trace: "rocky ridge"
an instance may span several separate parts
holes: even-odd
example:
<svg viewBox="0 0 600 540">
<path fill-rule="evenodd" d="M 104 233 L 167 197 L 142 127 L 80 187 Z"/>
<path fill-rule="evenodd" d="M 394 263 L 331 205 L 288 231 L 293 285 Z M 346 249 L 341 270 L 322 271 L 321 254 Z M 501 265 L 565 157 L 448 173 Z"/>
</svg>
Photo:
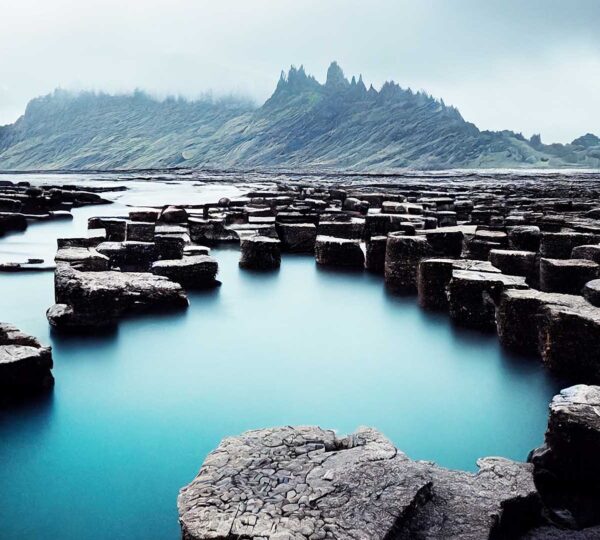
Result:
<svg viewBox="0 0 600 540">
<path fill-rule="evenodd" d="M 600 168 L 600 140 L 590 133 L 567 144 L 543 144 L 538 135 L 529 139 L 510 131 L 483 131 L 463 119 L 458 110 L 422 92 L 415 92 L 388 81 L 379 89 L 367 87 L 360 76 L 347 79 L 338 64 L 334 62 L 329 67 L 325 83 L 321 84 L 301 67 L 282 74 L 273 95 L 260 108 L 239 99 L 189 101 L 172 98 L 160 101 L 141 93 L 114 96 L 90 93 L 71 94 L 58 90 L 52 94 L 32 100 L 21 118 L 11 125 L 0 127 L 0 170 L 60 169 L 65 170 L 120 169 L 175 167 L 278 167 L 367 170 L 520 167 L 550 168 L 567 167 Z"/>
</svg>

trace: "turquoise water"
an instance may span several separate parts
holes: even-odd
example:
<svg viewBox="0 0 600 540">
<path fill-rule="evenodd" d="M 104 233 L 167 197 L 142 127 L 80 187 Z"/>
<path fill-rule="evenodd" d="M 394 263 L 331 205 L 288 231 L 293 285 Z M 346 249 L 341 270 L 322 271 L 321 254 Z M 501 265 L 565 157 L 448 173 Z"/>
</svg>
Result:
<svg viewBox="0 0 600 540">
<path fill-rule="evenodd" d="M 558 386 L 535 361 L 507 355 L 499 346 L 496 337 L 455 329 L 445 316 L 430 315 L 419 309 L 414 298 L 398 298 L 385 293 L 380 276 L 317 269 L 312 256 L 286 256 L 278 273 L 255 273 L 239 270 L 237 249 L 220 249 L 213 252 L 220 262 L 221 289 L 190 295 L 191 305 L 186 312 L 161 316 L 149 316 L 123 321 L 115 334 L 88 338 L 67 338 L 51 335 L 43 312 L 53 302 L 52 274 L 0 275 L 0 320 L 10 321 L 54 346 L 56 388 L 51 396 L 31 404 L 0 411 L 0 537 L 10 539 L 179 539 L 176 505 L 177 490 L 193 478 L 207 453 L 224 437 L 249 429 L 286 424 L 316 424 L 348 433 L 363 424 L 377 427 L 412 458 L 432 460 L 449 467 L 474 470 L 477 457 L 495 454 L 522 460 L 543 439 L 548 402 Z M 72 226 L 66 222 L 32 228 L 24 238 L 48 239 Z M 79 216 L 102 213 L 95 209 L 84 209 Z M 0 244 L 18 242 L 19 236 L 0 240 Z"/>
</svg>

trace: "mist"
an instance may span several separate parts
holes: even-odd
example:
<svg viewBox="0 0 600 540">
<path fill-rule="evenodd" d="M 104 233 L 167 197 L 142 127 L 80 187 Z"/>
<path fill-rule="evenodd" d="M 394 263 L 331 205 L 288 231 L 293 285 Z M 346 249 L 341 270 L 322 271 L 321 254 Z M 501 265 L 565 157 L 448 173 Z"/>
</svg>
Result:
<svg viewBox="0 0 600 540">
<path fill-rule="evenodd" d="M 0 12 L 0 124 L 13 122 L 22 114 L 29 99 L 60 88 L 121 93 L 142 89 L 158 97 L 172 95 L 193 98 L 228 95 L 245 96 L 260 104 L 271 95 L 282 69 L 302 65 L 322 82 L 328 63 L 337 59 L 347 75 L 362 74 L 366 82 L 378 87 L 386 80 L 394 80 L 406 88 L 423 89 L 459 109 L 464 117 L 482 129 L 510 129 L 528 136 L 540 132 L 544 142 L 567 142 L 587 132 L 600 132 L 600 37 L 597 28 L 600 21 L 600 2 L 588 0 L 571 3 L 548 0 L 517 1 L 433 0 L 418 1 L 378 0 L 367 3 L 354 0 L 278 0 L 223 0 L 217 3 L 200 0 L 87 0 L 24 0 L 3 5 Z"/>
</svg>

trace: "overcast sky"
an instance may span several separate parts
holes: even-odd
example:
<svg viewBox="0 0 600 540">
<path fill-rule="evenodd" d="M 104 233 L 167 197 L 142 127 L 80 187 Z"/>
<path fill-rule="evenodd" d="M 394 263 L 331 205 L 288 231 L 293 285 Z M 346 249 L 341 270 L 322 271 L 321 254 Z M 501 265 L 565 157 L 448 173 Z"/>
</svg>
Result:
<svg viewBox="0 0 600 540">
<path fill-rule="evenodd" d="M 414 89 L 423 89 L 460 109 L 463 117 L 484 129 L 509 129 L 530 135 L 539 131 L 544 142 L 566 142 L 589 131 L 600 135 L 600 0 L 129 0 L 2 0 L 0 10 L 0 124 L 12 122 L 22 114 L 29 99 L 60 87 L 68 89 L 92 89 L 119 92 L 142 88 L 158 95 L 175 94 L 193 97 L 205 92 L 246 94 L 261 102 L 271 94 L 282 69 L 301 64 L 321 81 L 331 60 L 337 60 L 348 75 L 359 74 L 377 87 L 389 79 Z"/>
</svg>

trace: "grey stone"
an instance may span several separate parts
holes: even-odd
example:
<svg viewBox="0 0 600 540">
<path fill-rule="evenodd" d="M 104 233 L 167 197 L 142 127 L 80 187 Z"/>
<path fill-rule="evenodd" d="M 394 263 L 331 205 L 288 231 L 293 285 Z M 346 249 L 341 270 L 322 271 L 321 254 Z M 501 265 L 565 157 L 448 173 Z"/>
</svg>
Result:
<svg viewBox="0 0 600 540">
<path fill-rule="evenodd" d="M 187 288 L 209 288 L 218 285 L 215 279 L 218 271 L 218 264 L 215 259 L 207 255 L 197 255 L 195 256 L 187 256 L 180 259 L 155 261 L 152 265 L 152 273 L 165 277 Z"/>
<path fill-rule="evenodd" d="M 305 540 L 323 538 L 342 540 L 380 540 L 416 538 L 478 540 L 500 532 L 518 533 L 521 525 L 536 521 L 539 512 L 538 499 L 533 483 L 531 466 L 499 458 L 487 458 L 479 461 L 480 472 L 474 474 L 445 470 L 430 463 L 412 461 L 375 430 L 364 428 L 346 437 L 337 437 L 334 432 L 315 427 L 284 427 L 247 432 L 240 436 L 225 439 L 206 459 L 197 477 L 179 492 L 178 505 L 183 540 L 232 540 L 238 538 L 249 540 L 284 539 Z"/>
<path fill-rule="evenodd" d="M 491 330 L 496 328 L 495 317 L 496 307 L 504 290 L 513 288 L 522 289 L 528 288 L 523 277 L 472 271 L 454 270 L 448 288 L 449 316 L 456 322 L 465 326 L 486 330 Z"/>
<path fill-rule="evenodd" d="M 279 268 L 281 261 L 280 246 L 281 242 L 277 239 L 261 236 L 251 236 L 240 240 L 240 247 L 241 255 L 239 263 L 241 268 L 264 270 Z"/>
<path fill-rule="evenodd" d="M 110 258 L 100 253 L 93 248 L 79 247 L 66 247 L 58 250 L 55 257 L 55 262 L 67 262 L 74 268 L 84 271 L 97 271 L 108 270 L 110 265 Z"/>
<path fill-rule="evenodd" d="M 350 239 L 338 238 L 327 236 L 317 236 L 315 247 L 315 255 L 317 263 L 322 265 L 351 267 L 360 268 L 364 267 L 364 254 L 358 241 Z"/>
<path fill-rule="evenodd" d="M 554 292 L 568 294 L 581 294 L 585 283 L 599 277 L 600 273 L 600 265 L 592 261 L 585 259 L 556 259 L 540 258 L 540 290 L 547 292 Z"/>
<path fill-rule="evenodd" d="M 276 228 L 279 237 L 281 241 L 281 247 L 282 251 L 297 253 L 314 253 L 317 233 L 317 229 L 315 225 L 311 223 L 277 223 Z"/>
<path fill-rule="evenodd" d="M 74 269 L 67 263 L 58 263 L 55 272 L 55 305 L 48 310 L 47 315 L 50 324 L 61 329 L 74 329 L 97 328 L 113 325 L 119 317 L 126 313 L 162 309 L 184 308 L 189 304 L 181 286 L 164 277 L 146 273 L 122 272 L 115 271 L 83 272 Z"/>
<path fill-rule="evenodd" d="M 0 403 L 45 391 L 53 386 L 54 380 L 51 370 L 53 366 L 51 348 L 42 346 L 36 338 L 18 330 L 15 326 L 5 323 L 0 323 Z"/>
<path fill-rule="evenodd" d="M 583 289 L 583 295 L 586 300 L 591 304 L 597 307 L 600 307 L 600 279 L 596 279 L 586 283 Z"/>
<path fill-rule="evenodd" d="M 406 236 L 401 233 L 390 233 L 387 240 L 385 264 L 385 283 L 392 290 L 402 292 L 415 292 L 417 287 L 417 271 L 420 260 L 430 257 L 434 254 L 433 249 L 425 237 L 421 236 Z"/>
</svg>

